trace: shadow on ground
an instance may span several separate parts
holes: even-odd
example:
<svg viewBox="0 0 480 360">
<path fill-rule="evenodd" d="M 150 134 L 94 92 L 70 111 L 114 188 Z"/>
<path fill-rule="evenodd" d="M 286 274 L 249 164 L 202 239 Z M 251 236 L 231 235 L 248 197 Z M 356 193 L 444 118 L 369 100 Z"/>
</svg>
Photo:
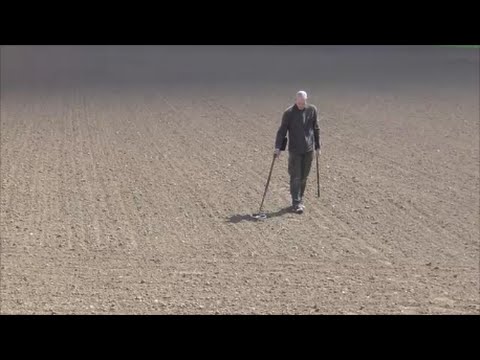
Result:
<svg viewBox="0 0 480 360">
<path fill-rule="evenodd" d="M 237 224 L 243 221 L 250 221 L 252 222 L 261 221 L 263 220 L 258 220 L 252 217 L 252 214 L 247 214 L 243 215 L 237 214 L 239 215 L 234 215 L 228 218 L 226 222 L 231 223 Z M 281 209 L 275 212 L 273 212 L 265 213 L 267 217 L 267 219 L 282 216 L 288 213 L 291 213 L 291 208 L 290 206 Z"/>
</svg>

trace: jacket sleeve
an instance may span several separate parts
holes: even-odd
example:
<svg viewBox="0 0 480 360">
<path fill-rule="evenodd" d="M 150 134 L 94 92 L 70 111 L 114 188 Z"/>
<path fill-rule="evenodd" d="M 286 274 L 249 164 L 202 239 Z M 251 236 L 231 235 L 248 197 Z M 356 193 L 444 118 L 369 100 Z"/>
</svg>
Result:
<svg viewBox="0 0 480 360">
<path fill-rule="evenodd" d="M 288 116 L 288 112 L 284 112 L 284 113 L 282 117 L 282 121 L 280 126 L 277 132 L 275 144 L 275 149 L 280 149 L 282 146 L 283 141 L 287 133 L 288 129 L 288 122 L 289 118 Z"/>
<path fill-rule="evenodd" d="M 315 150 L 316 150 L 320 149 L 321 145 L 320 136 L 320 131 L 318 115 L 316 107 L 314 110 L 313 117 L 314 132 L 315 146 Z"/>
</svg>

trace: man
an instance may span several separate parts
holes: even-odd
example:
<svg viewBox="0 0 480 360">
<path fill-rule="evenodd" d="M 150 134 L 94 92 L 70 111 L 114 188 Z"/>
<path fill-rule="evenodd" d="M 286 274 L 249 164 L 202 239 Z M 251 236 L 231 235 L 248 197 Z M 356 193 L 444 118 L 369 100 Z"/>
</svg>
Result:
<svg viewBox="0 0 480 360">
<path fill-rule="evenodd" d="M 282 144 L 288 131 L 289 152 L 288 169 L 290 177 L 290 191 L 292 199 L 292 208 L 294 212 L 302 214 L 305 208 L 303 198 L 315 150 L 317 156 L 321 154 L 320 149 L 320 132 L 316 106 L 307 104 L 307 93 L 304 91 L 297 91 L 295 104 L 286 109 L 283 115 L 281 125 L 277 132 L 274 155 L 279 158 Z"/>
</svg>

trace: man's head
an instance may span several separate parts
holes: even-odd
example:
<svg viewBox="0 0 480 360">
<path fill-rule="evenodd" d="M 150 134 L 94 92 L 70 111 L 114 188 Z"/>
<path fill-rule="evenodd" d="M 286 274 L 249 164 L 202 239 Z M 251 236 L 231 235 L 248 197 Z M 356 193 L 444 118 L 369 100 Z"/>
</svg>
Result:
<svg viewBox="0 0 480 360">
<path fill-rule="evenodd" d="M 307 93 L 306 92 L 301 90 L 302 91 L 298 91 L 296 95 L 296 100 L 295 102 L 297 106 L 300 110 L 304 109 L 306 105 L 307 95 Z"/>
</svg>

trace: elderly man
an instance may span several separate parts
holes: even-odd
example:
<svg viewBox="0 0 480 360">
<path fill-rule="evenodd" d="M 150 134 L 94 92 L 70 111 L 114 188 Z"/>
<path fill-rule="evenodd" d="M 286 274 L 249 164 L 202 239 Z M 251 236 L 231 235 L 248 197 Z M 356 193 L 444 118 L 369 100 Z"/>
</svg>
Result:
<svg viewBox="0 0 480 360">
<path fill-rule="evenodd" d="M 289 151 L 288 170 L 290 177 L 290 191 L 292 199 L 292 208 L 294 212 L 302 214 L 305 208 L 303 198 L 306 186 L 308 176 L 310 172 L 314 151 L 315 149 L 317 157 L 320 153 L 320 132 L 316 106 L 307 104 L 307 93 L 304 91 L 297 91 L 295 104 L 286 109 L 283 114 L 281 125 L 277 133 L 275 147 L 275 155 L 279 157 L 282 144 L 288 132 Z"/>
</svg>

